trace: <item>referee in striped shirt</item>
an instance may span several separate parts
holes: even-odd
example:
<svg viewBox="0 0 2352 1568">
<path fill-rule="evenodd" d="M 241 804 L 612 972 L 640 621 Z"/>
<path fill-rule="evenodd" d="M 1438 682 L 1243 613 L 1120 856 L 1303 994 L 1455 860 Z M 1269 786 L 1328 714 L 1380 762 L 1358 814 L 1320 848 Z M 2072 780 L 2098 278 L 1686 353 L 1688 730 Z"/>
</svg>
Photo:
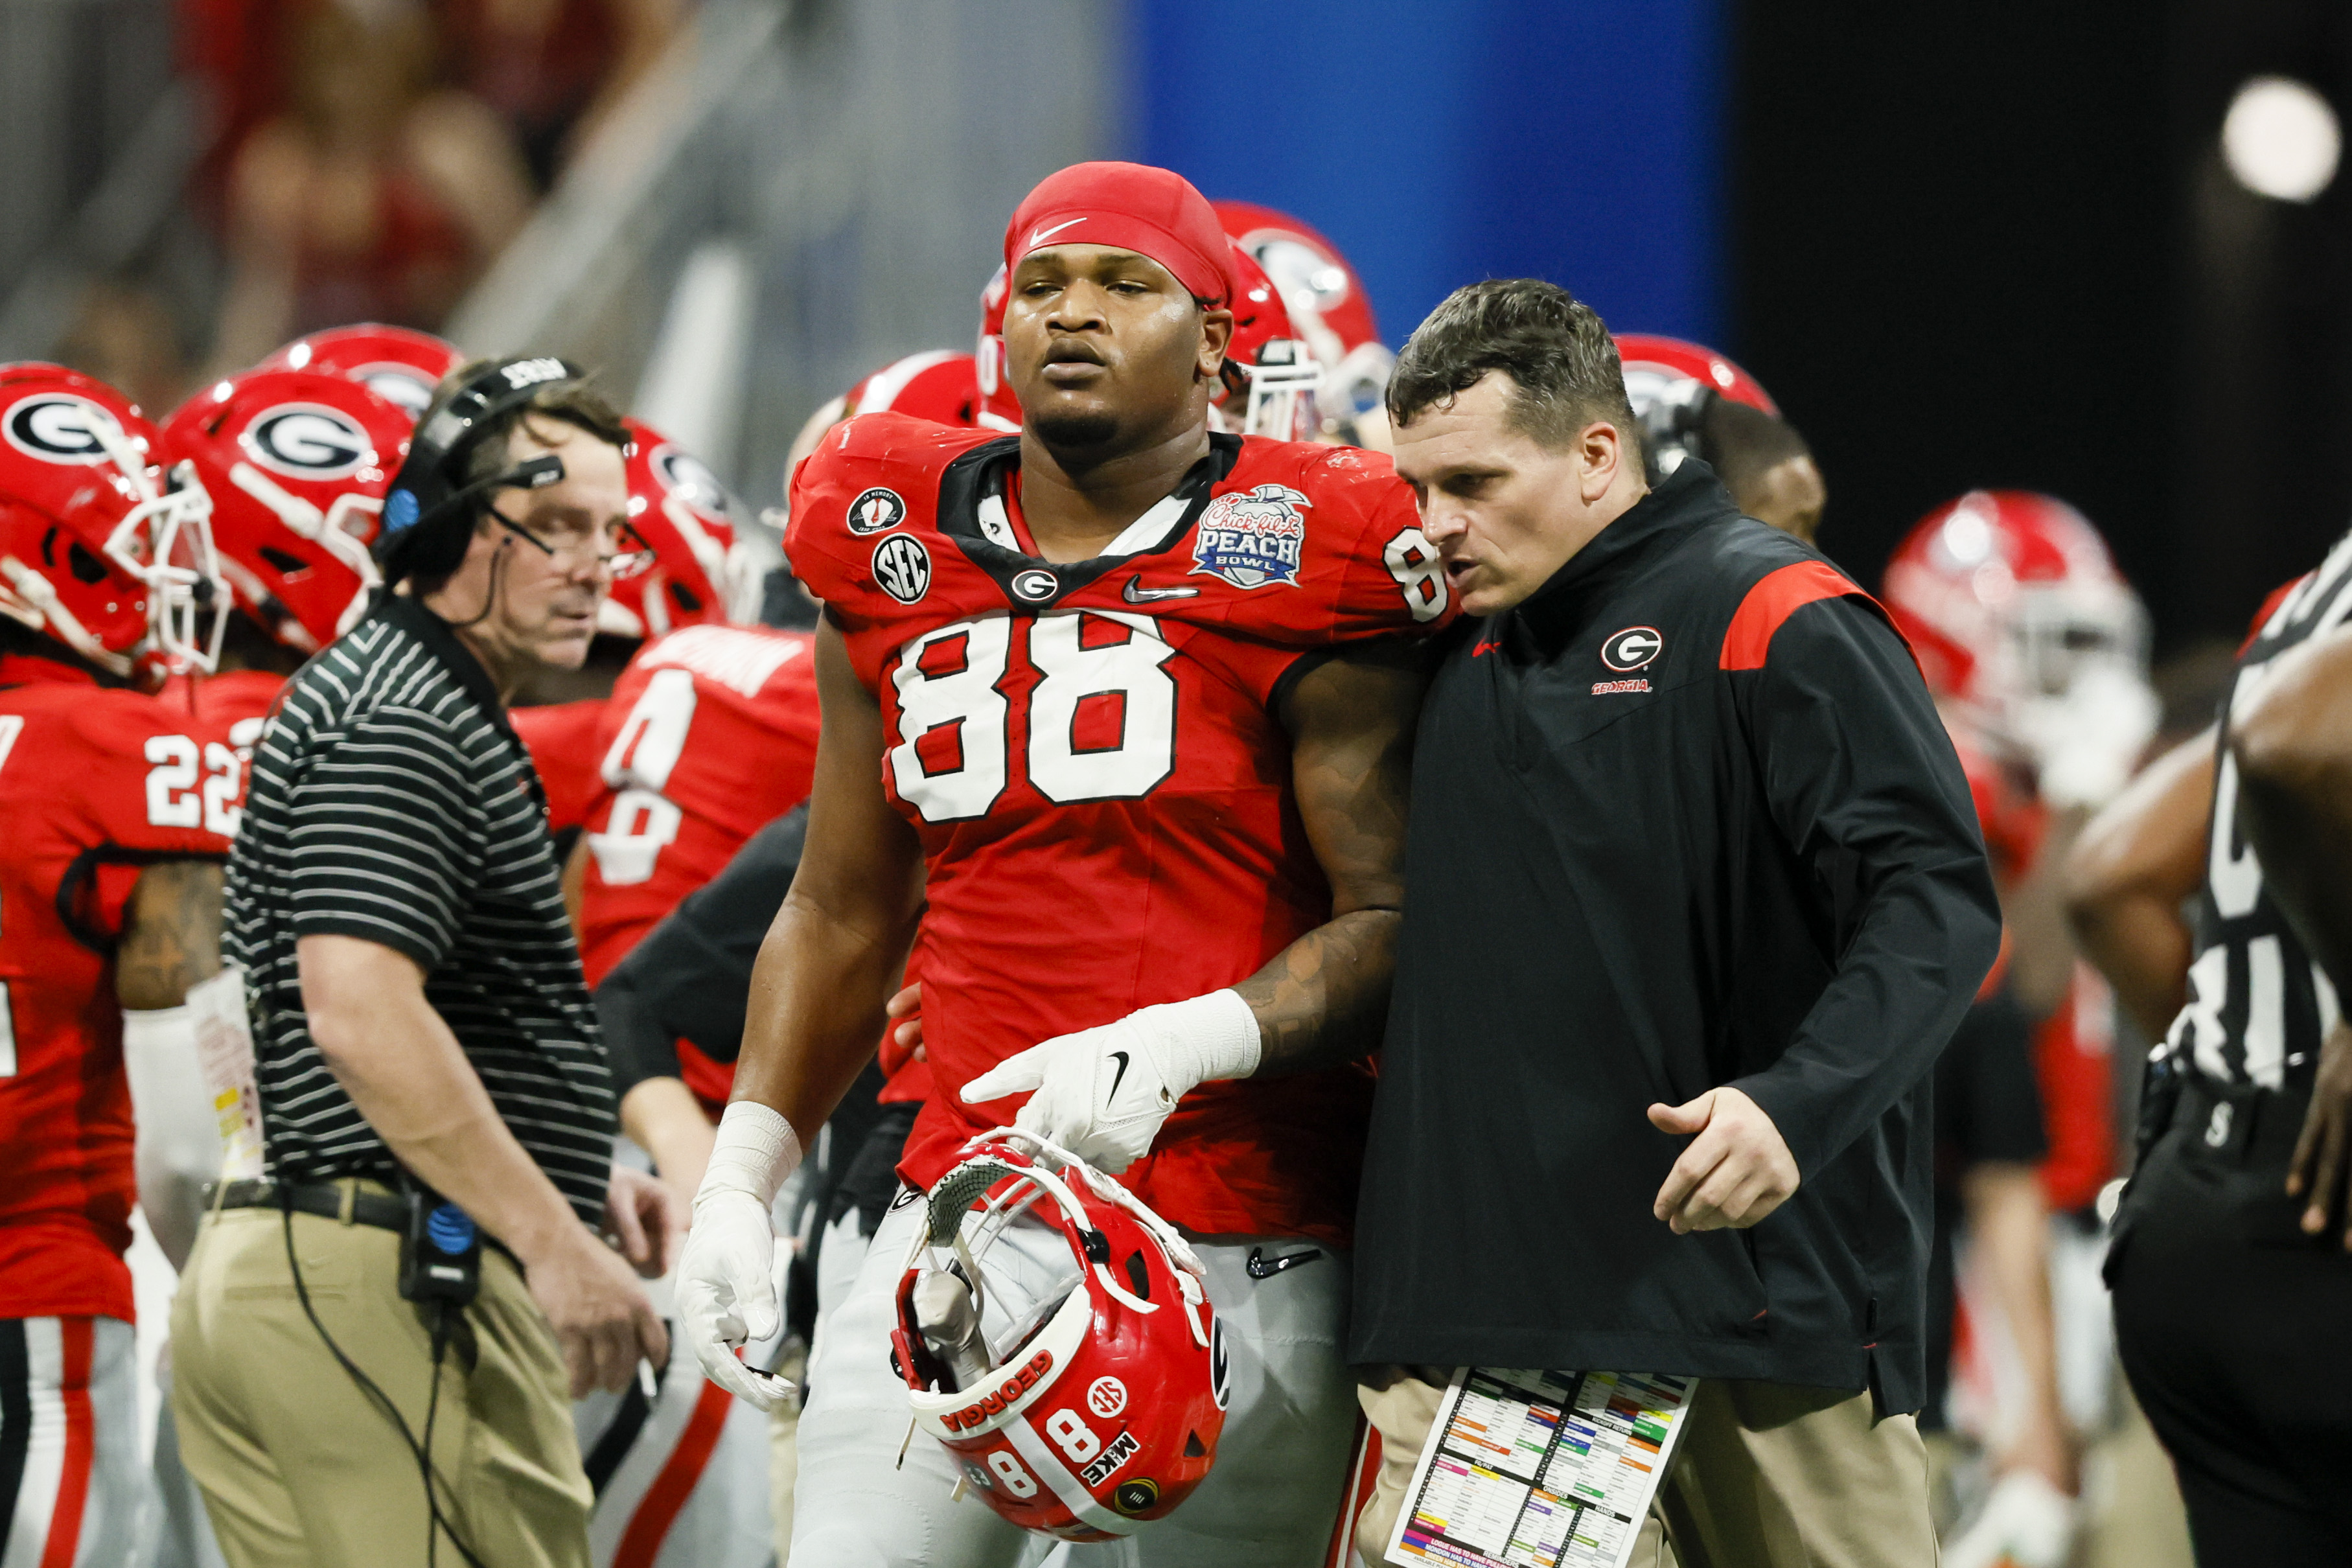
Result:
<svg viewBox="0 0 2352 1568">
<path fill-rule="evenodd" d="M 505 715 L 504 701 L 533 672 L 582 664 L 627 530 L 623 426 L 567 363 L 541 359 L 478 363 L 454 374 L 422 421 L 386 507 L 378 553 L 392 586 L 367 617 L 292 678 L 257 753 L 244 828 L 228 876 L 226 953 L 246 969 L 269 1179 L 227 1184 L 192 1255 L 173 1315 L 173 1397 L 184 1453 L 232 1564 L 588 1564 L 591 1497 L 571 1419 L 570 1398 L 666 1362 L 667 1337 L 633 1271 L 659 1274 L 672 1227 L 662 1187 L 612 1164 L 613 1084 L 565 912 L 540 784 Z M 483 1239 L 471 1300 L 447 1302 L 425 1271 L 403 1266 L 411 1228 L 461 1258 L 474 1226 Z"/>
</svg>

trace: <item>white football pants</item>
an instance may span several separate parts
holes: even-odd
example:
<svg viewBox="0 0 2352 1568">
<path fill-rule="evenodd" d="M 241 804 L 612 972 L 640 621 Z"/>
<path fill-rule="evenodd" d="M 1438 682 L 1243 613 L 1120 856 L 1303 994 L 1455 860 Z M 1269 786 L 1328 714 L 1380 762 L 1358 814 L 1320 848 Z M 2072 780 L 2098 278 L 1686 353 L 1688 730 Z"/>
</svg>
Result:
<svg viewBox="0 0 2352 1568">
<path fill-rule="evenodd" d="M 104 1317 L 0 1319 L 0 1568 L 114 1568 L 131 1561 L 135 1533 L 152 1494 L 138 1424 L 133 1330 L 129 1322 Z"/>
<path fill-rule="evenodd" d="M 1121 1541 L 1071 1546 L 1068 1562 L 1091 1568 L 1295 1568 L 1320 1562 L 1343 1501 L 1357 1412 L 1354 1381 L 1342 1359 L 1341 1335 L 1350 1287 L 1348 1258 L 1318 1244 L 1293 1239 L 1192 1239 L 1229 1343 L 1231 1399 L 1215 1465 L 1206 1481 L 1171 1516 Z M 823 1326 L 809 1372 L 810 1397 L 799 1425 L 800 1469 L 790 1568 L 1020 1568 L 1058 1543 L 1007 1524 L 973 1494 L 951 1502 L 961 1470 L 938 1442 L 910 1429 L 906 1389 L 887 1363 L 895 1295 L 922 1211 L 906 1194 L 879 1226 L 848 1296 Z M 993 1338 L 1074 1268 L 1066 1242 L 1042 1224 L 1010 1226 L 982 1262 L 992 1289 L 983 1321 Z M 1254 1252 L 1263 1279 L 1249 1272 Z"/>
</svg>

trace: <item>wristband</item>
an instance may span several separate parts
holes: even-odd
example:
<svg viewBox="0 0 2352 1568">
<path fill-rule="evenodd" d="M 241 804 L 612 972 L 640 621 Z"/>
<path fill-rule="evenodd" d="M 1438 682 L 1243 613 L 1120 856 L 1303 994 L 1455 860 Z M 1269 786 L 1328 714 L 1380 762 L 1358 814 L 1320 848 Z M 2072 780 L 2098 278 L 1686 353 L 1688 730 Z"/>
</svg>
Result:
<svg viewBox="0 0 2352 1568">
<path fill-rule="evenodd" d="M 754 1197 L 764 1207 L 772 1205 L 781 1185 L 803 1162 L 803 1145 L 788 1121 L 772 1108 L 752 1100 L 737 1100 L 727 1105 L 719 1124 L 714 1147 L 695 1200 L 698 1209 L 705 1197 L 718 1192 L 740 1192 Z"/>
</svg>

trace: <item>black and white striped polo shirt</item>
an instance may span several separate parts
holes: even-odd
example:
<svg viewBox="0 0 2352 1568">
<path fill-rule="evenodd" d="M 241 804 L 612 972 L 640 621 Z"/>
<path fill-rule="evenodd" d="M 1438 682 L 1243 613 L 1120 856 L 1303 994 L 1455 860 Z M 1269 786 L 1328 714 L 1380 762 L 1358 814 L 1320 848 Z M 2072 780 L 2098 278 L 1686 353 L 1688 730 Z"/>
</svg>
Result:
<svg viewBox="0 0 2352 1568">
<path fill-rule="evenodd" d="M 331 1073 L 307 1028 L 296 955 L 299 936 L 335 933 L 375 942 L 411 956 L 427 972 L 426 996 L 462 1046 L 504 1121 L 586 1222 L 600 1221 L 615 1127 L 613 1083 L 561 892 L 560 876 L 537 776 L 482 668 L 439 619 L 408 599 L 393 598 L 294 676 L 254 756 L 247 812 L 227 876 L 226 955 L 247 969 L 265 1137 L 272 1173 L 299 1182 L 356 1174 L 392 1179 L 399 1166 Z"/>
</svg>

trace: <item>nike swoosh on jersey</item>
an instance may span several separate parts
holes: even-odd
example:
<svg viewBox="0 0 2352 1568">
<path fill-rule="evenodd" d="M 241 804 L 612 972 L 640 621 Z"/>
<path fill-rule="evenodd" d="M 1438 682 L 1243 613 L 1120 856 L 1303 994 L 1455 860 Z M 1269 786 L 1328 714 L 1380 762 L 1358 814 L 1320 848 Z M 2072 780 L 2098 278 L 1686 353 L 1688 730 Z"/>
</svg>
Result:
<svg viewBox="0 0 2352 1568">
<path fill-rule="evenodd" d="M 1498 650 L 1502 645 L 1497 641 L 1487 641 L 1475 644 L 1473 649 L 1473 658 L 1483 656 L 1486 652 Z"/>
<path fill-rule="evenodd" d="M 1030 247 L 1034 248 L 1042 244 L 1047 237 L 1086 220 L 1082 217 L 1066 221 L 1047 228 L 1040 228 L 1033 232 L 1029 243 Z"/>
<path fill-rule="evenodd" d="M 1199 589 L 1191 587 L 1176 587 L 1147 588 L 1141 587 L 1139 575 L 1129 578 L 1123 587 L 1121 596 L 1126 603 L 1139 605 L 1160 601 L 1197 596 Z"/>
<path fill-rule="evenodd" d="M 1285 1270 L 1317 1259 L 1323 1256 L 1319 1249 L 1307 1249 L 1299 1252 L 1271 1258 L 1265 1258 L 1263 1247 L 1254 1247 L 1245 1265 L 1247 1274 L 1255 1280 L 1267 1279 Z"/>
<path fill-rule="evenodd" d="M 1109 1058 L 1118 1063 L 1113 1083 L 1106 1097 L 1106 1100 L 1115 1097 L 1118 1089 L 1129 1065 L 1129 1053 L 1123 1051 L 1109 1052 Z"/>
</svg>

